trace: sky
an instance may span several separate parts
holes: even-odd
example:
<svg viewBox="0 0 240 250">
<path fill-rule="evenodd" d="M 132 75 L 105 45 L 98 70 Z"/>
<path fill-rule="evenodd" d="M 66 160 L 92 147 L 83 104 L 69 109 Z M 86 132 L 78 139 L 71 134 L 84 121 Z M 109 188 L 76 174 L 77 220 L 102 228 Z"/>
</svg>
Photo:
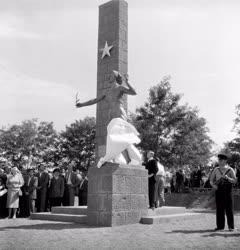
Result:
<svg viewBox="0 0 240 250">
<path fill-rule="evenodd" d="M 195 0 L 128 0 L 128 26 L 128 63 L 129 79 L 131 83 L 137 90 L 138 96 L 129 97 L 129 110 L 133 112 L 147 100 L 149 88 L 159 82 L 166 75 L 171 75 L 172 92 L 183 94 L 182 103 L 187 103 L 193 107 L 198 107 L 200 116 L 206 118 L 210 136 L 219 147 L 235 135 L 232 131 L 235 114 L 235 106 L 240 103 L 239 97 L 240 89 L 239 79 L 240 59 L 240 35 L 239 31 L 240 15 L 240 3 L 236 0 Z M 0 127 L 10 125 L 28 119 L 37 118 L 41 121 L 53 121 L 57 130 L 60 131 L 77 119 L 82 119 L 86 116 L 95 116 L 96 106 L 79 109 L 75 109 L 75 96 L 78 91 L 81 101 L 96 97 L 97 56 L 98 6 L 107 1 L 101 0 L 90 0 L 86 1 L 72 0 L 0 0 L 0 116 Z"/>
</svg>

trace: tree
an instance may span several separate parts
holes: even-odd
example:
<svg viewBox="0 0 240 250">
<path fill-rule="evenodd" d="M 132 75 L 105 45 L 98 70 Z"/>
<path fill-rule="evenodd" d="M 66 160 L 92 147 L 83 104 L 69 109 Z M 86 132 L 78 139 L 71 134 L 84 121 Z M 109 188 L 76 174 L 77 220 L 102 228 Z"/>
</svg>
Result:
<svg viewBox="0 0 240 250">
<path fill-rule="evenodd" d="M 236 118 L 234 120 L 234 129 L 239 137 L 240 135 L 240 104 L 238 104 L 235 109 Z"/>
<path fill-rule="evenodd" d="M 236 110 L 235 111 L 236 117 L 234 120 L 234 124 L 233 129 L 236 133 L 236 137 L 232 140 L 228 142 L 225 143 L 224 147 L 224 151 L 228 152 L 228 153 L 230 157 L 229 159 L 229 163 L 231 166 L 240 165 L 240 104 L 236 106 Z"/>
<path fill-rule="evenodd" d="M 185 109 L 187 109 L 185 117 L 179 121 L 176 125 L 176 129 L 177 133 L 174 133 L 170 144 L 171 146 L 171 152 L 169 156 L 171 160 L 173 165 L 177 166 L 177 165 L 181 166 L 186 165 L 194 166 L 199 165 L 206 165 L 211 157 L 211 149 L 212 141 L 207 134 L 208 130 L 206 126 L 206 121 L 203 117 L 198 117 L 198 110 L 186 106 Z"/>
<path fill-rule="evenodd" d="M 59 143 L 60 138 L 57 132 L 54 128 L 53 122 L 40 122 L 37 128 L 36 134 L 33 146 L 32 154 L 35 159 L 36 162 L 43 162 L 48 166 L 58 166 L 59 164 L 59 150 L 58 145 L 59 147 L 58 141 Z"/>
<path fill-rule="evenodd" d="M 61 147 L 62 157 L 65 157 L 69 159 L 69 161 L 74 161 L 79 169 L 83 170 L 87 170 L 90 166 L 94 164 L 95 160 L 95 137 L 96 125 L 95 118 L 86 117 L 86 118 L 82 120 L 76 121 L 69 126 L 66 127 L 66 130 L 61 133 Z"/>
<path fill-rule="evenodd" d="M 7 128 L 3 128 L 0 137 L 0 155 L 20 168 L 34 160 L 35 163 L 44 162 L 48 165 L 48 164 L 55 165 L 52 161 L 54 158 L 53 142 L 58 138 L 57 132 L 53 129 L 53 123 L 43 122 L 38 123 L 37 119 L 23 121 L 20 125 L 13 125 Z"/>
<path fill-rule="evenodd" d="M 204 118 L 199 117 L 197 109 L 190 108 L 188 105 L 180 105 L 179 102 L 181 98 L 181 94 L 175 94 L 171 92 L 170 77 L 165 77 L 159 84 L 151 88 L 150 87 L 148 101 L 141 107 L 136 110 L 136 115 L 132 115 L 132 119 L 134 124 L 140 133 L 141 141 L 139 147 L 143 150 L 153 150 L 165 166 L 176 166 L 205 164 L 209 160 L 212 141 L 207 134 L 208 130 L 206 126 L 206 122 Z"/>
<path fill-rule="evenodd" d="M 31 120 L 29 121 L 25 121 L 20 125 L 13 125 L 8 128 L 4 128 L 2 129 L 2 133 L 0 135 L 0 155 L 9 161 L 12 162 L 18 166 L 19 166 L 24 162 L 25 158 L 30 156 L 34 139 L 36 134 L 36 127 L 35 120 Z"/>
</svg>

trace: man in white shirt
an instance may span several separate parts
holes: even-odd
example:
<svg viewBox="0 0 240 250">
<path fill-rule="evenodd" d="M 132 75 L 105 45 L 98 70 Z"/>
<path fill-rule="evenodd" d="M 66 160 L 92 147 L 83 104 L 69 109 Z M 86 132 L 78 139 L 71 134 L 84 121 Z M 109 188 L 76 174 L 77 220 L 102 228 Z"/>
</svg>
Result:
<svg viewBox="0 0 240 250">
<path fill-rule="evenodd" d="M 157 160 L 158 172 L 156 173 L 155 180 L 156 180 L 155 187 L 155 208 L 159 207 L 163 207 L 161 206 L 165 205 L 164 191 L 165 181 L 165 171 L 163 165 L 161 164 L 160 163 L 158 158 L 155 159 Z"/>
</svg>

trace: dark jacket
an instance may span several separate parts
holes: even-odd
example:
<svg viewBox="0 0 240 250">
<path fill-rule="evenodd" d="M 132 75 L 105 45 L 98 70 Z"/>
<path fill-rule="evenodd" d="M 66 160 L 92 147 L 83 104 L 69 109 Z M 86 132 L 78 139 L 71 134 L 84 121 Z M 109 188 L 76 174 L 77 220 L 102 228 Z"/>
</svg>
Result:
<svg viewBox="0 0 240 250">
<path fill-rule="evenodd" d="M 147 171 L 148 169 L 148 175 L 154 174 L 153 175 L 153 176 L 148 179 L 154 181 L 155 181 L 155 175 L 156 175 L 158 171 L 157 160 L 153 159 L 152 159 L 148 161 L 147 160 L 146 167 Z"/>
<path fill-rule="evenodd" d="M 87 194 L 88 188 L 88 178 L 87 180 L 86 178 L 82 180 L 79 186 L 79 192 L 86 192 Z"/>
<path fill-rule="evenodd" d="M 30 199 L 36 199 L 37 197 L 37 193 L 36 189 L 38 185 L 38 178 L 34 176 L 32 176 L 29 183 L 29 191 Z"/>
<path fill-rule="evenodd" d="M 37 198 L 36 189 L 38 185 L 38 178 L 34 176 L 30 177 L 29 175 L 23 175 L 24 183 L 24 184 L 21 188 L 23 195 L 29 195 L 30 200 L 31 199 L 35 199 Z"/>
<path fill-rule="evenodd" d="M 1 178 L 4 185 L 6 185 L 7 177 L 8 176 L 4 173 L 0 175 L 0 179 Z"/>
<path fill-rule="evenodd" d="M 29 195 L 29 179 L 30 177 L 26 174 L 23 175 L 24 184 L 21 188 L 23 195 Z"/>
<path fill-rule="evenodd" d="M 57 178 L 56 180 L 54 177 L 51 179 L 49 191 L 49 197 L 52 198 L 63 197 L 64 191 L 64 180 L 63 178 L 59 176 L 58 180 Z"/>
<path fill-rule="evenodd" d="M 72 188 L 75 188 L 73 189 L 77 188 L 80 183 L 80 181 L 76 173 L 72 172 L 70 173 L 71 175 L 71 177 L 70 180 L 71 178 Z M 65 184 L 67 184 L 69 175 L 68 171 L 65 176 Z"/>
<path fill-rule="evenodd" d="M 41 187 L 41 189 L 47 189 L 49 182 L 49 177 L 48 173 L 44 172 L 43 171 L 40 177 L 40 173 L 37 174 L 38 180 L 38 187 Z"/>
</svg>

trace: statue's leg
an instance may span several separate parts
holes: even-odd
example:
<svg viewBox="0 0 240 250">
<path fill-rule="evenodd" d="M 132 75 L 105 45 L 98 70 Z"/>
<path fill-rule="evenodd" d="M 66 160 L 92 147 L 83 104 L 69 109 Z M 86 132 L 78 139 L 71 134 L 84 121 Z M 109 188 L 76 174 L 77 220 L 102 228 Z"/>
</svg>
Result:
<svg viewBox="0 0 240 250">
<path fill-rule="evenodd" d="M 138 149 L 133 145 L 130 145 L 127 149 L 129 157 L 130 157 L 131 161 L 131 163 L 135 165 L 136 164 L 140 164 L 142 161 L 142 156 Z"/>
<path fill-rule="evenodd" d="M 127 149 L 125 149 L 122 153 L 122 154 L 124 157 L 127 163 L 128 165 L 131 160 L 131 158 L 130 157 Z"/>
<path fill-rule="evenodd" d="M 120 155 L 116 157 L 114 161 L 115 163 L 122 164 L 127 164 L 126 160 L 122 153 L 120 154 L 118 154 Z"/>
</svg>

